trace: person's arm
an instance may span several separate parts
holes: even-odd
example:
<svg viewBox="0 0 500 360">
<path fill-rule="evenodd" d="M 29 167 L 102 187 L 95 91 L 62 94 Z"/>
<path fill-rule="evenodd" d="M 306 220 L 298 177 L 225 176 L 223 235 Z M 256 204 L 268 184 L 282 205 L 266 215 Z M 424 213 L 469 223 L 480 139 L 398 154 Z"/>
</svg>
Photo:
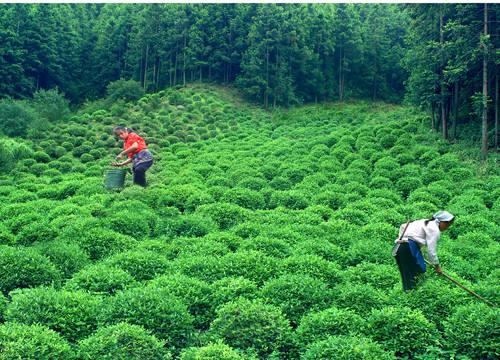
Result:
<svg viewBox="0 0 500 360">
<path fill-rule="evenodd" d="M 128 159 L 120 163 L 116 162 L 114 162 L 110 165 L 115 166 L 124 166 L 132 162 L 132 159 Z"/>
<path fill-rule="evenodd" d="M 436 272 L 440 273 L 442 272 L 437 254 L 437 243 L 440 237 L 440 233 L 439 229 L 435 226 L 429 224 L 426 229 L 426 242 L 429 260 L 430 264 L 434 266 Z"/>
<path fill-rule="evenodd" d="M 134 142 L 130 147 L 126 149 L 119 153 L 116 157 L 116 159 L 120 159 L 121 158 L 129 153 L 134 152 L 138 147 L 139 146 L 137 142 Z"/>
</svg>

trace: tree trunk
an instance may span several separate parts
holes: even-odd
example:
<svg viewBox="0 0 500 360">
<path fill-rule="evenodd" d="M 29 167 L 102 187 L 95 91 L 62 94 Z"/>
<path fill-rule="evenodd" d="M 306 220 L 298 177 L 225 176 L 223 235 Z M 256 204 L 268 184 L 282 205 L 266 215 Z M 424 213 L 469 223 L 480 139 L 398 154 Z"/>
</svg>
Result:
<svg viewBox="0 0 500 360">
<path fill-rule="evenodd" d="M 268 97 L 269 79 L 269 53 L 268 46 L 266 46 L 266 88 L 264 94 L 264 106 L 267 110 L 268 106 Z"/>
<path fill-rule="evenodd" d="M 459 96 L 459 83 L 458 79 L 455 83 L 454 94 L 454 102 L 453 110 L 454 114 L 453 116 L 452 131 L 452 135 L 453 139 L 456 139 L 457 135 L 457 126 L 458 116 Z"/>
<path fill-rule="evenodd" d="M 432 132 L 435 132 L 436 128 L 435 130 L 435 107 L 434 102 L 431 106 L 432 110 L 431 127 Z"/>
<path fill-rule="evenodd" d="M 499 143 L 498 124 L 498 95 L 499 91 L 498 84 L 499 83 L 498 78 L 498 71 L 497 67 L 495 67 L 496 71 L 495 76 L 496 81 L 495 82 L 495 129 L 494 133 L 495 139 L 495 151 L 498 151 L 499 147 Z"/>
<path fill-rule="evenodd" d="M 339 90 L 338 88 L 339 96 L 339 100 L 342 101 L 341 83 L 342 62 L 342 50 L 343 49 L 339 48 L 339 67 L 338 78 L 338 82 Z"/>
<path fill-rule="evenodd" d="M 149 44 L 147 44 L 146 49 L 145 59 L 144 68 L 144 82 L 143 84 L 144 90 L 147 90 L 147 72 L 148 60 Z"/>
<path fill-rule="evenodd" d="M 488 145 L 487 110 L 488 85 L 487 66 L 487 49 L 486 44 L 483 44 L 484 48 L 483 63 L 483 98 L 482 121 L 482 139 L 481 158 L 485 161 L 487 157 Z M 488 32 L 487 26 L 488 14 L 487 4 L 484 4 L 484 35 L 487 36 Z"/>
<path fill-rule="evenodd" d="M 448 139 L 447 122 L 446 112 L 445 99 L 445 90 L 444 67 L 444 36 L 443 11 L 441 11 L 440 18 L 440 41 L 441 63 L 442 78 L 441 81 L 441 109 L 442 131 L 442 135 L 444 139 Z"/>
<path fill-rule="evenodd" d="M 183 57 L 183 86 L 187 85 L 186 84 L 186 56 L 187 38 L 187 34 L 185 34 L 184 36 L 184 40 Z"/>
<path fill-rule="evenodd" d="M 176 50 L 174 66 L 174 75 L 173 82 L 174 86 L 177 85 L 177 74 L 178 58 L 178 51 Z"/>
</svg>

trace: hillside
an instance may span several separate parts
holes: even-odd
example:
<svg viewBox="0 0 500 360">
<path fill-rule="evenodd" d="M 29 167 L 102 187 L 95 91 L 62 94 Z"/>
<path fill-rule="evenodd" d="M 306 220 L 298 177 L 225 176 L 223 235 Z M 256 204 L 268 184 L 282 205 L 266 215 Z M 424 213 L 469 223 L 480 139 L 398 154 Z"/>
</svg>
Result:
<svg viewBox="0 0 500 360">
<path fill-rule="evenodd" d="M 410 219 L 427 218 L 442 208 L 456 214 L 456 221 L 440 240 L 439 255 L 445 271 L 491 301 L 499 304 L 498 282 L 500 186 L 498 167 L 485 167 L 463 156 L 468 152 L 447 143 L 428 130 L 428 118 L 413 108 L 380 103 L 358 102 L 307 106 L 269 112 L 247 104 L 230 90 L 217 87 L 191 86 L 148 94 L 135 103 L 118 102 L 105 110 L 89 103 L 64 123 L 55 123 L 47 131 L 31 132 L 23 144 L 25 155 L 10 172 L 0 177 L 0 306 L 0 353 L 24 358 L 49 357 L 95 359 L 108 354 L 131 359 L 341 359 L 448 358 L 495 359 L 498 355 L 498 311 L 479 302 L 429 269 L 417 291 L 402 293 L 399 273 L 390 252 L 400 224 Z M 115 124 L 128 125 L 144 136 L 155 158 L 146 189 L 132 185 L 129 174 L 126 188 L 119 193 L 104 190 L 103 173 L 122 147 L 111 131 Z"/>
</svg>

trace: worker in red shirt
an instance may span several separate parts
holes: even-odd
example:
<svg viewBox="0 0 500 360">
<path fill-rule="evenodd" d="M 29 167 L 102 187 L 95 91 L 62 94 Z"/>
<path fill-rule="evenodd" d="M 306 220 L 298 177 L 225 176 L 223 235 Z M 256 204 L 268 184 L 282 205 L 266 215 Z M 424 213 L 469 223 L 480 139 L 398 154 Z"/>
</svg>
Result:
<svg viewBox="0 0 500 360">
<path fill-rule="evenodd" d="M 146 179 L 145 172 L 153 165 L 153 158 L 151 152 L 148 150 L 144 139 L 134 132 L 129 128 L 122 126 L 116 126 L 113 130 L 114 134 L 124 141 L 124 150 L 116 156 L 116 160 L 120 159 L 126 155 L 128 156 L 128 159 L 122 162 L 113 162 L 112 166 L 124 166 L 132 162 L 133 180 L 134 183 L 143 187 L 146 187 Z"/>
</svg>

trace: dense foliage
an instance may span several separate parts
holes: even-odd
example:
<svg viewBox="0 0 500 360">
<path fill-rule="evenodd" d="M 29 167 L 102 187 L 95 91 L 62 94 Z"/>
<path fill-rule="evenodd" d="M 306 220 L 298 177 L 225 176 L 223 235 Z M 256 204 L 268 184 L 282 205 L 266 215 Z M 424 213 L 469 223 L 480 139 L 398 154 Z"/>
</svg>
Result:
<svg viewBox="0 0 500 360">
<path fill-rule="evenodd" d="M 0 351 L 8 358 L 32 358 L 45 353 L 64 358 L 211 359 L 339 359 L 450 358 L 492 359 L 498 357 L 498 310 L 485 306 L 430 271 L 423 278 L 418 290 L 404 294 L 390 248 L 400 225 L 408 219 L 427 218 L 438 209 L 448 209 L 458 216 L 452 227 L 442 235 L 438 250 L 444 270 L 492 302 L 498 303 L 498 242 L 500 178 L 494 159 L 481 165 L 466 156 L 470 152 L 462 145 L 447 143 L 426 129 L 427 116 L 414 108 L 377 103 L 325 104 L 269 112 L 247 105 L 229 89 L 197 85 L 164 90 L 127 103 L 118 98 L 104 109 L 99 102 L 88 104 L 62 122 L 47 121 L 47 131 L 29 131 L 20 142 L 31 156 L 21 157 L 0 175 Z M 104 190 L 102 175 L 122 145 L 112 134 L 112 127 L 119 122 L 131 126 L 145 138 L 156 160 L 148 175 L 148 188 L 133 186 L 127 174 L 126 187 L 118 193 Z"/>
<path fill-rule="evenodd" d="M 101 97 L 107 93 L 111 99 L 138 99 L 144 91 L 152 91 L 192 81 L 227 83 L 235 83 L 247 96 L 268 106 L 309 101 L 356 97 L 397 100 L 401 99 L 405 74 L 400 63 L 403 53 L 406 16 L 398 6 L 331 4 L 266 4 L 89 4 L 77 6 L 69 4 L 49 5 L 0 5 L 0 96 L 29 97 L 37 90 L 58 87 L 74 102 L 80 103 L 87 98 Z"/>
</svg>

